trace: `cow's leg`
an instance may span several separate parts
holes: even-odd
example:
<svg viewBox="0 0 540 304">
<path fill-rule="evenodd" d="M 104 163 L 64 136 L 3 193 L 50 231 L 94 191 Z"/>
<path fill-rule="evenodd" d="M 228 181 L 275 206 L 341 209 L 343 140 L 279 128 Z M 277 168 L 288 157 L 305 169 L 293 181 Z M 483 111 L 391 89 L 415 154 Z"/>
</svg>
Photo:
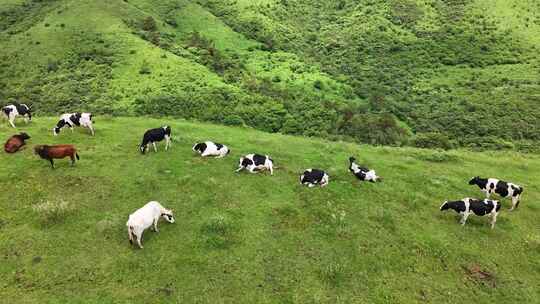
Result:
<svg viewBox="0 0 540 304">
<path fill-rule="evenodd" d="M 152 143 L 152 144 L 154 148 L 154 151 L 157 152 L 157 147 L 155 142 Z"/>
<path fill-rule="evenodd" d="M 143 233 L 140 233 L 135 236 L 137 236 L 137 240 L 138 246 L 142 249 L 143 249 L 142 242 L 142 237 Z"/>
<path fill-rule="evenodd" d="M 155 219 L 153 224 L 154 230 L 155 232 L 159 232 L 158 228 L 158 224 L 159 218 L 158 218 L 156 219 Z"/>
<path fill-rule="evenodd" d="M 71 156 L 70 154 L 71 162 L 71 166 L 74 166 L 75 164 L 75 156 L 73 153 Z"/>
<path fill-rule="evenodd" d="M 269 164 L 268 168 L 270 172 L 271 175 L 273 175 L 273 164 Z"/>
<path fill-rule="evenodd" d="M 462 214 L 461 225 L 465 225 L 466 222 L 469 215 L 469 213 L 465 213 L 463 215 Z"/>
<path fill-rule="evenodd" d="M 498 212 L 496 212 L 492 214 L 491 229 L 493 229 L 495 225 L 497 216 L 498 214 Z"/>
<path fill-rule="evenodd" d="M 54 169 L 54 163 L 52 158 L 50 159 L 49 160 L 51 164 L 52 169 Z"/>
<path fill-rule="evenodd" d="M 130 226 L 127 227 L 128 231 L 128 236 L 130 244 L 133 244 L 133 237 L 132 233 L 131 228 Z"/>
<path fill-rule="evenodd" d="M 315 187 L 315 184 L 312 183 L 308 183 L 308 187 L 310 188 Z"/>
<path fill-rule="evenodd" d="M 93 137 L 95 134 L 92 124 L 89 124 L 88 127 L 90 130 Z"/>
<path fill-rule="evenodd" d="M 167 151 L 171 144 L 171 140 L 170 136 L 165 136 L 166 141 L 166 145 L 165 150 Z"/>
<path fill-rule="evenodd" d="M 14 125 L 15 115 L 10 115 L 9 118 L 9 122 L 13 128 L 16 128 L 15 123 Z"/>
<path fill-rule="evenodd" d="M 234 172 L 239 172 L 245 168 L 243 166 L 239 166 L 239 168 Z"/>
</svg>

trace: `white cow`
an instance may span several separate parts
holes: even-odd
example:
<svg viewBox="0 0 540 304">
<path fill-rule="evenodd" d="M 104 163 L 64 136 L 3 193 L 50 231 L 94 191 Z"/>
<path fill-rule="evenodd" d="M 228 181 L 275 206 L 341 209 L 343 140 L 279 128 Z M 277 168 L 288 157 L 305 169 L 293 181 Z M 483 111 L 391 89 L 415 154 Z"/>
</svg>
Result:
<svg viewBox="0 0 540 304">
<path fill-rule="evenodd" d="M 164 208 L 161 204 L 156 201 L 151 201 L 141 208 L 139 209 L 129 216 L 129 218 L 126 224 L 128 229 L 129 240 L 132 245 L 133 243 L 133 238 L 136 238 L 138 245 L 141 249 L 143 248 L 142 243 L 142 237 L 144 230 L 152 226 L 154 231 L 158 232 L 158 222 L 160 217 L 162 217 L 171 224 L 175 222 L 172 210 Z"/>
</svg>

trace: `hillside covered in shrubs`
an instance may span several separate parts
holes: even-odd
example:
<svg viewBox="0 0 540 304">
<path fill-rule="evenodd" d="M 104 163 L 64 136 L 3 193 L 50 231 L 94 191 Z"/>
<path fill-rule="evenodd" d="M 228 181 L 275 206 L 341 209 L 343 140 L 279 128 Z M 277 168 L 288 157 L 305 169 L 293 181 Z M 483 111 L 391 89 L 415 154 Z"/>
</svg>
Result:
<svg viewBox="0 0 540 304">
<path fill-rule="evenodd" d="M 531 0 L 360 0 L 323 1 L 319 0 L 126 0 L 120 1 L 6 0 L 0 6 L 0 104 L 18 100 L 27 103 L 39 114 L 55 115 L 64 111 L 84 110 L 115 115 L 166 115 L 232 125 L 244 125 L 265 131 L 387 145 L 406 145 L 446 149 L 461 146 L 479 149 L 510 149 L 534 151 L 540 138 L 540 2 Z"/>
</svg>

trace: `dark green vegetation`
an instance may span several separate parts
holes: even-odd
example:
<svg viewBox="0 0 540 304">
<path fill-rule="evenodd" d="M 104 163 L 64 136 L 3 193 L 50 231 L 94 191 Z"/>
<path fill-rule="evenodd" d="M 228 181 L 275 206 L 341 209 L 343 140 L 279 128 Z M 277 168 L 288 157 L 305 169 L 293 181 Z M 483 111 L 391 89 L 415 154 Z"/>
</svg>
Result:
<svg viewBox="0 0 540 304">
<path fill-rule="evenodd" d="M 232 125 L 246 125 L 265 131 L 340 139 L 379 144 L 448 148 L 462 146 L 483 149 L 512 149 L 534 151 L 540 138 L 540 56 L 540 2 L 532 0 L 341 0 L 337 1 L 315 0 L 126 0 L 122 1 L 42 0 L 4 0 L 0 6 L 0 97 L 1 101 L 20 100 L 31 104 L 38 113 L 57 114 L 63 111 L 86 110 L 117 115 L 162 114 Z"/>
<path fill-rule="evenodd" d="M 534 303 L 538 301 L 538 279 L 540 275 L 540 232 L 538 228 L 540 161 L 539 156 L 504 152 L 475 153 L 459 151 L 444 152 L 420 149 L 361 146 L 266 133 L 252 130 L 161 119 L 97 117 L 95 138 L 82 129 L 53 137 L 51 130 L 57 118 L 36 118 L 32 124 L 19 128 L 32 136 L 28 148 L 15 155 L 0 154 L 0 303 L 470 303 Z M 482 196 L 479 190 L 466 183 L 475 174 L 494 176 L 521 184 L 526 188 L 518 211 L 509 214 L 510 201 L 505 200 L 495 230 L 489 229 L 489 218 L 471 217 L 465 227 L 460 227 L 456 214 L 439 212 L 438 208 L 445 199 Z M 150 200 L 157 200 L 175 211 L 176 224 L 161 223 L 159 233 L 145 232 L 143 251 L 129 246 L 125 224 L 129 214 Z M 32 145 L 45 143 L 75 143 L 82 160 L 70 168 L 68 160 L 58 161 L 56 170 L 32 154 Z M 171 150 L 140 155 L 136 147 L 144 130 L 166 123 L 171 123 L 175 139 Z M 274 176 L 263 174 L 234 173 L 239 155 L 250 152 L 270 153 L 278 167 Z M 229 145 L 233 152 L 225 159 L 201 159 L 190 150 L 194 142 L 207 139 L 218 140 Z M 347 170 L 347 157 L 355 154 L 361 163 L 373 168 L 386 179 L 380 184 L 360 184 Z M 308 189 L 299 185 L 298 174 L 308 167 L 324 168 L 330 173 L 330 185 L 325 188 Z M 4 139 L 15 132 L 2 123 L 0 127 L 0 138 Z"/>
</svg>

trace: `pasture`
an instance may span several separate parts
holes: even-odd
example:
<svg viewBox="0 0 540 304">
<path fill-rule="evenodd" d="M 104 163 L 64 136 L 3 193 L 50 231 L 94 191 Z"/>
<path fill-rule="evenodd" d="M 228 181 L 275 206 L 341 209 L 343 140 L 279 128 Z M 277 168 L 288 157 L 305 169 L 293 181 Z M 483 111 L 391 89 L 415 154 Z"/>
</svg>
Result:
<svg viewBox="0 0 540 304">
<path fill-rule="evenodd" d="M 51 131 L 58 118 L 37 117 L 28 126 L 17 120 L 18 132 L 25 131 L 33 137 L 24 151 L 11 155 L 2 152 L 0 159 L 0 303 L 461 303 L 534 303 L 539 299 L 540 255 L 540 156 L 505 152 L 474 153 L 462 150 L 446 152 L 408 148 L 377 147 L 265 133 L 245 128 L 234 128 L 162 118 L 119 118 L 95 116 L 96 137 L 91 137 L 86 129 L 66 130 L 54 138 Z M 526 188 L 518 211 L 509 213 L 510 201 L 506 199 L 494 230 L 489 229 L 489 218 L 471 217 L 464 228 L 458 224 L 458 215 L 452 212 L 442 213 L 438 208 L 444 200 L 483 196 L 482 192 L 466 183 L 474 175 L 494 177 L 518 183 Z M 160 222 L 160 232 L 145 231 L 143 251 L 129 245 L 125 225 L 129 214 L 152 199 L 175 211 L 176 224 Z M 72 168 L 67 159 L 56 161 L 56 170 L 33 154 L 32 145 L 54 143 L 76 144 L 81 160 Z M 166 124 L 172 127 L 173 141 L 171 150 L 165 152 L 163 143 L 158 145 L 158 153 L 139 154 L 138 147 L 144 130 Z M 252 152 L 270 154 L 277 168 L 273 177 L 267 174 L 234 173 L 240 156 Z M 190 150 L 194 142 L 212 140 L 229 145 L 232 154 L 222 159 L 202 159 Z M 360 183 L 347 170 L 348 158 L 354 154 L 359 163 L 374 169 L 385 179 L 382 183 Z M 309 189 L 299 185 L 299 174 L 306 168 L 324 168 L 330 175 L 329 187 Z M 16 132 L 3 120 L 0 130 L 2 141 Z"/>
</svg>

